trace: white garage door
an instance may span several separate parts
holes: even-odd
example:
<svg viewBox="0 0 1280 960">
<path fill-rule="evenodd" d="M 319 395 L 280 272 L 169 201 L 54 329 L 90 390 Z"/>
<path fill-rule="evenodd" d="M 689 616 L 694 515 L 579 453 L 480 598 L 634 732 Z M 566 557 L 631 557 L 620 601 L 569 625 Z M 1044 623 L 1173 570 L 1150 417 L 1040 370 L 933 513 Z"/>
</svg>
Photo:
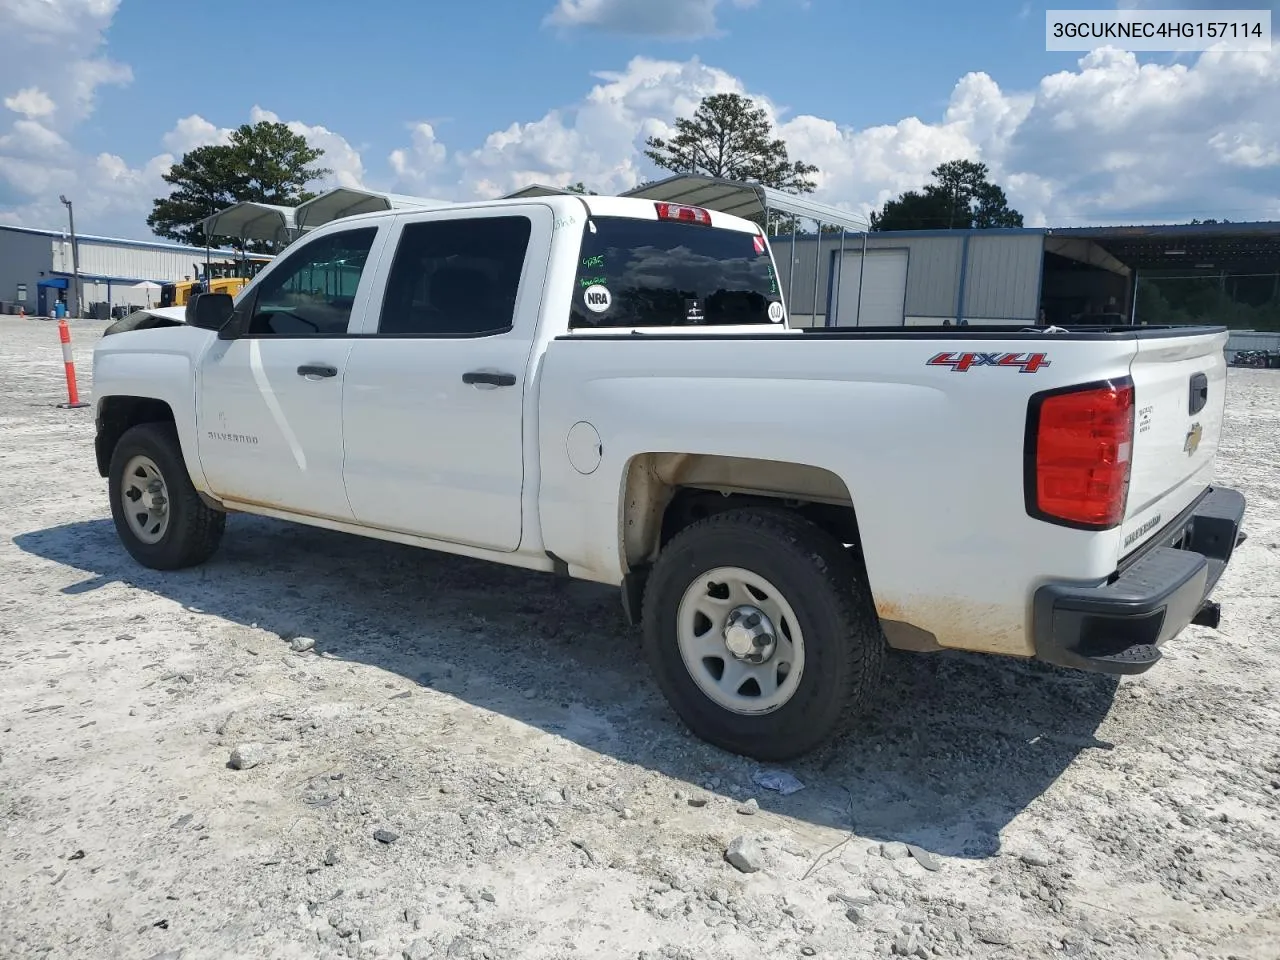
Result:
<svg viewBox="0 0 1280 960">
<path fill-rule="evenodd" d="M 837 326 L 903 326 L 908 260 L 908 251 L 904 249 L 867 251 L 864 272 L 861 251 L 846 252 L 842 262 L 837 258 L 837 278 L 833 288 L 839 293 L 834 305 Z"/>
</svg>

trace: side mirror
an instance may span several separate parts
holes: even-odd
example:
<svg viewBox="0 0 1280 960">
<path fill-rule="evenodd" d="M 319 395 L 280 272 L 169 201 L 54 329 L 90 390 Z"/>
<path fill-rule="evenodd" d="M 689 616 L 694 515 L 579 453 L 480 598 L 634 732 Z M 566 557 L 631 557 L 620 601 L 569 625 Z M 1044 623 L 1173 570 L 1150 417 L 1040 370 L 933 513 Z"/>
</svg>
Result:
<svg viewBox="0 0 1280 960">
<path fill-rule="evenodd" d="M 224 293 L 199 293 L 189 299 L 185 309 L 185 322 L 190 326 L 213 331 L 220 331 L 232 317 L 234 307 L 232 295 Z"/>
</svg>

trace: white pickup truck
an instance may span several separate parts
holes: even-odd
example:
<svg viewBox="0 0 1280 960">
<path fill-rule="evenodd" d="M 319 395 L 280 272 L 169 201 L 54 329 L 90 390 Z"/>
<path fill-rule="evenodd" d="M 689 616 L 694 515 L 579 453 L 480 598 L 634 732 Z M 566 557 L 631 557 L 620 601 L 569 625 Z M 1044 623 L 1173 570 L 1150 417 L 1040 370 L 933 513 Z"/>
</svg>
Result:
<svg viewBox="0 0 1280 960">
<path fill-rule="evenodd" d="M 1027 658 L 1111 673 L 1139 673 L 1158 661 L 1160 646 L 1193 622 L 1217 626 L 1218 606 L 1207 598 L 1242 536 L 1243 496 L 1211 483 L 1225 399 L 1224 329 L 1203 327 L 1036 328 L 1006 327 L 790 329 L 768 242 L 754 223 L 698 208 L 621 198 L 560 196 L 348 217 L 306 234 L 237 295 L 202 294 L 181 315 L 104 337 L 95 350 L 96 452 L 120 538 L 139 563 L 165 570 L 202 563 L 216 551 L 228 511 L 258 514 L 619 586 L 627 617 L 640 623 L 653 673 L 673 708 L 696 734 L 731 751 L 773 761 L 804 754 L 838 734 L 874 695 L 886 646 L 922 652 L 946 648 Z"/>
</svg>

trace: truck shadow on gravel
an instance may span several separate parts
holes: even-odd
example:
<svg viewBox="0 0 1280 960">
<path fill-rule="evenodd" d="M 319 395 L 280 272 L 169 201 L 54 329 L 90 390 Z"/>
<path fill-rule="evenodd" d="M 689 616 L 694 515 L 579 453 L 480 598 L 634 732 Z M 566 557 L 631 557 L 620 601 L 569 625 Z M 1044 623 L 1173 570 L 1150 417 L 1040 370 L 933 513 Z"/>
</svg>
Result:
<svg viewBox="0 0 1280 960">
<path fill-rule="evenodd" d="M 751 786 L 751 776 L 761 765 L 722 752 L 688 735 L 659 694 L 641 655 L 638 631 L 627 627 L 614 589 L 261 518 L 233 516 L 219 553 L 202 568 L 164 575 L 138 566 L 121 547 L 109 519 L 75 523 L 16 536 L 14 543 L 24 552 L 92 574 L 62 592 L 89 596 L 101 586 L 120 582 L 172 600 L 189 609 L 282 635 L 313 637 L 316 653 L 375 666 L 611 757 L 734 797 L 756 796 L 762 809 L 877 840 L 914 843 L 947 857 L 982 858 L 998 853 L 1001 829 L 1041 795 L 1084 750 L 1111 748 L 1094 734 L 1113 703 L 1115 678 L 1058 670 L 1001 658 L 949 654 L 890 655 L 878 703 L 850 738 L 788 767 L 807 787 L 787 797 Z M 278 654 L 290 654 L 282 638 Z"/>
</svg>

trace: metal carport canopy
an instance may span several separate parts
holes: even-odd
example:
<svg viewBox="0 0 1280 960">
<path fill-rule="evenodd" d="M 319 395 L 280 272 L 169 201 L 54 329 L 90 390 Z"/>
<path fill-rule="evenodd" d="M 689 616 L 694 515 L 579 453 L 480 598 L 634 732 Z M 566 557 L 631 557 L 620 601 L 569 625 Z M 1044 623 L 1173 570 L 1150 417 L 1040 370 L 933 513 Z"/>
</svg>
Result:
<svg viewBox="0 0 1280 960">
<path fill-rule="evenodd" d="M 440 200 L 344 187 L 340 187 L 328 191 L 299 205 L 295 210 L 296 227 L 300 231 L 310 230 L 337 219 L 364 213 L 397 209 L 427 209 L 450 206 L 452 202 Z"/>
<path fill-rule="evenodd" d="M 1052 235 L 1052 231 L 1046 231 L 1044 239 L 1044 248 L 1047 252 L 1096 267 L 1124 276 L 1130 275 L 1132 271 L 1129 267 L 1113 256 L 1103 247 L 1091 240 L 1081 237 L 1064 237 Z"/>
<path fill-rule="evenodd" d="M 295 208 L 287 206 L 245 201 L 219 211 L 204 219 L 201 224 L 207 237 L 230 237 L 242 240 L 261 240 L 275 242 L 287 242 L 292 239 L 292 232 L 296 229 Z"/>
<path fill-rule="evenodd" d="M 647 184 L 626 192 L 622 196 L 697 206 L 745 218 L 762 220 L 766 210 L 810 219 L 842 228 L 847 231 L 858 232 L 868 229 L 869 225 L 865 220 L 839 208 L 794 194 L 758 184 L 689 174 L 684 174 Z"/>
<path fill-rule="evenodd" d="M 766 210 L 812 219 L 857 233 L 869 229 L 869 224 L 861 218 L 836 207 L 783 191 L 753 183 L 689 174 L 684 174 L 646 184 L 618 196 L 692 205 L 762 222 Z M 530 198 L 557 195 L 569 195 L 571 191 L 541 184 L 533 184 L 507 195 L 503 199 Z"/>
<path fill-rule="evenodd" d="M 575 195 L 566 189 L 539 184 L 533 184 L 509 194 L 504 195 L 502 199 L 520 199 L 562 195 Z"/>
<path fill-rule="evenodd" d="M 1217 269 L 1273 273 L 1280 258 L 1280 221 L 1246 221 L 1216 223 L 1131 225 L 1055 228 L 1048 233 L 1059 237 L 1086 239 L 1105 248 L 1112 256 L 1131 267 L 1143 270 L 1170 268 L 1181 269 L 1202 262 L 1214 263 Z"/>
</svg>

